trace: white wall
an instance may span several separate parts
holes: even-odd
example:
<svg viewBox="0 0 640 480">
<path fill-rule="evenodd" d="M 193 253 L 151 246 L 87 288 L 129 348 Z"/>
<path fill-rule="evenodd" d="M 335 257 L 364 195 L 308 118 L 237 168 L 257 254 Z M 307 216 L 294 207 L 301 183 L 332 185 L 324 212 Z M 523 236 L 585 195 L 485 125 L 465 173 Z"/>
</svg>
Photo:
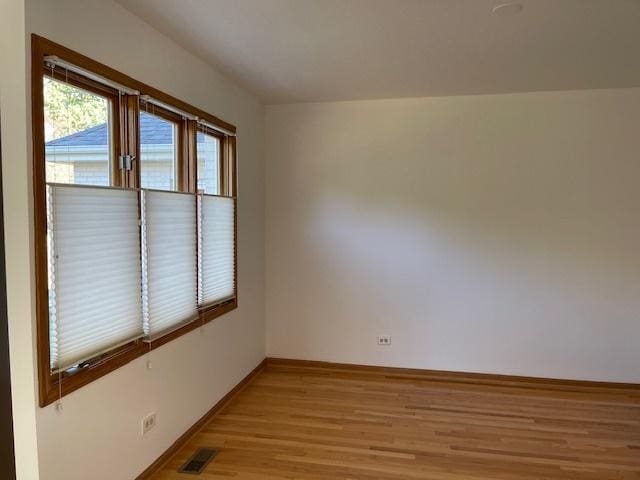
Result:
<svg viewBox="0 0 640 480">
<path fill-rule="evenodd" d="M 39 464 L 40 480 L 131 480 L 149 465 L 187 429 L 264 358 L 264 177 L 263 144 L 264 109 L 260 102 L 228 81 L 199 60 L 110 0 L 26 0 L 26 33 L 34 32 L 89 56 L 237 125 L 240 175 L 239 221 L 239 308 L 209 324 L 203 332 L 196 330 L 152 352 L 153 370 L 146 370 L 144 357 L 63 398 L 64 410 L 60 415 L 52 406 L 42 409 L 36 406 L 33 359 L 33 279 L 31 269 L 32 248 L 29 241 L 32 237 L 30 131 L 28 112 L 27 81 L 24 19 L 13 18 L 22 34 L 13 50 L 19 58 L 17 79 L 6 93 L 17 98 L 10 112 L 18 114 L 17 121 L 8 125 L 7 142 L 12 149 L 5 162 L 5 189 L 8 286 L 13 348 L 12 365 L 25 374 L 24 378 L 14 378 L 22 396 L 14 398 L 25 421 L 25 438 L 37 432 L 37 451 L 32 442 L 19 450 L 29 454 L 20 461 L 26 466 L 18 480 L 37 480 Z M 139 433 L 141 417 L 152 411 L 158 411 L 158 426 L 143 438 Z"/>
<path fill-rule="evenodd" d="M 267 353 L 271 356 L 394 366 L 583 379 L 640 382 L 640 187 L 640 89 L 609 90 L 287 105 L 267 107 Z M 375 335 L 392 334 L 392 346 L 377 347 Z"/>
</svg>

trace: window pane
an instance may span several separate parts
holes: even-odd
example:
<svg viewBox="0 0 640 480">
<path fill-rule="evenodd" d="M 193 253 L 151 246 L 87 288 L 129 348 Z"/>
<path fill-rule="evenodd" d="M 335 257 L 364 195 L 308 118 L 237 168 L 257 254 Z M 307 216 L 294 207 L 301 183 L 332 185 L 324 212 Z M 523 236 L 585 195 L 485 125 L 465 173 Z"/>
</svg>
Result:
<svg viewBox="0 0 640 480">
<path fill-rule="evenodd" d="M 177 124 L 146 111 L 141 111 L 140 116 L 140 152 L 141 186 L 145 188 L 163 190 L 176 190 L 177 136 Z"/>
<path fill-rule="evenodd" d="M 109 100 L 103 97 L 63 82 L 44 77 L 44 117 L 46 172 L 46 180 L 50 182 L 92 185 L 110 185 L 110 137 L 111 133 Z"/>
<path fill-rule="evenodd" d="M 197 139 L 197 159 L 198 163 L 197 168 L 198 175 L 197 184 L 197 188 L 208 194 L 219 194 L 219 170 L 220 148 L 220 141 L 217 137 L 202 132 L 198 132 Z"/>
</svg>

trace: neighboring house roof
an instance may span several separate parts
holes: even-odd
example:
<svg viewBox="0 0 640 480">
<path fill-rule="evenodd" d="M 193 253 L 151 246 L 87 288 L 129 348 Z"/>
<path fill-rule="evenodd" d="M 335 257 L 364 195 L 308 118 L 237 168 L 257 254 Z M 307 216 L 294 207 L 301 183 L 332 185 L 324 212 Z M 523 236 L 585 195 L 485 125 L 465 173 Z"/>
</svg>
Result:
<svg viewBox="0 0 640 480">
<path fill-rule="evenodd" d="M 167 145 L 172 144 L 172 129 L 170 124 L 156 116 L 141 111 L 140 120 L 140 144 Z M 46 147 L 92 146 L 107 145 L 108 139 L 108 128 L 106 123 L 104 123 L 70 135 L 56 139 L 46 143 Z M 197 143 L 203 142 L 202 134 L 198 133 Z"/>
<path fill-rule="evenodd" d="M 107 124 L 105 123 L 76 133 L 50 141 L 46 143 L 46 146 L 50 146 L 57 147 L 102 145 L 107 145 L 107 141 L 108 137 L 107 132 Z"/>
</svg>

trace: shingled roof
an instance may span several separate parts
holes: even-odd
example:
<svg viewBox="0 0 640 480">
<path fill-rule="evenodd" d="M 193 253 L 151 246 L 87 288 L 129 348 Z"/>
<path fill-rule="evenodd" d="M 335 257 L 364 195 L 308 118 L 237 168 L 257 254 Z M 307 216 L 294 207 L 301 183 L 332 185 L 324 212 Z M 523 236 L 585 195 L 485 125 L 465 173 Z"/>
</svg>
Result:
<svg viewBox="0 0 640 480">
<path fill-rule="evenodd" d="M 172 143 L 172 132 L 171 125 L 158 117 L 141 111 L 140 120 L 140 126 L 141 144 L 168 145 Z M 104 123 L 79 132 L 47 142 L 46 146 L 58 147 L 81 146 L 94 146 L 107 145 L 108 139 L 108 125 Z M 202 134 L 198 133 L 197 143 L 203 142 Z"/>
</svg>

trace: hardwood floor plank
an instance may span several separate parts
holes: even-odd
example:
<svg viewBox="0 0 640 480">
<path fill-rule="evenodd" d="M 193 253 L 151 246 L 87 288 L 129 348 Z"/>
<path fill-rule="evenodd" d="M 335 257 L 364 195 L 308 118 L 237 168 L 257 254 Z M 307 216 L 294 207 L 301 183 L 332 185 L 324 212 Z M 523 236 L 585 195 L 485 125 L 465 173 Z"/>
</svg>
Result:
<svg viewBox="0 0 640 480">
<path fill-rule="evenodd" d="M 439 372 L 403 371 L 374 367 L 355 367 L 307 362 L 292 362 L 273 360 L 154 476 L 153 480 L 177 480 L 192 477 L 175 472 L 197 447 L 204 446 L 222 449 L 201 475 L 202 479 L 271 480 L 320 480 L 324 479 L 375 480 L 425 479 L 430 480 L 640 480 L 640 387 L 632 385 L 580 382 Z"/>
</svg>

